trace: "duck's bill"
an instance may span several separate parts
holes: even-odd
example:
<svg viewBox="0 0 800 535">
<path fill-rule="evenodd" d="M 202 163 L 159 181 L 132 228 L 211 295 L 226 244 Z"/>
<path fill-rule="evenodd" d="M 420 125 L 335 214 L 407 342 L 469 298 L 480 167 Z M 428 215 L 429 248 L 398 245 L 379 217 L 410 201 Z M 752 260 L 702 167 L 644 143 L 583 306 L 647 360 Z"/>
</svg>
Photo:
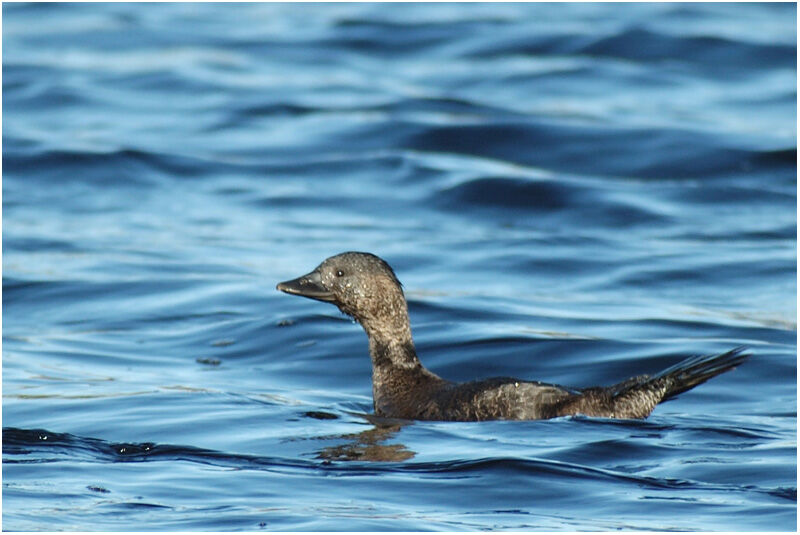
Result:
<svg viewBox="0 0 800 535">
<path fill-rule="evenodd" d="M 315 271 L 295 279 L 279 283 L 277 289 L 286 293 L 305 297 L 317 300 L 329 302 L 334 301 L 334 295 L 322 285 L 319 272 Z"/>
</svg>

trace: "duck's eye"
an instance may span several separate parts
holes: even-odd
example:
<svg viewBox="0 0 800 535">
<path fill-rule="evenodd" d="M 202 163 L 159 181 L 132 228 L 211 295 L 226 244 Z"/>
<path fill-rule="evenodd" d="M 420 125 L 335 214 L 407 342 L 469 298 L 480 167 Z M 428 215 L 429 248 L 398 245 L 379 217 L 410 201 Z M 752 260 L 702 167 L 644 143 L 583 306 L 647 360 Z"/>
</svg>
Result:
<svg viewBox="0 0 800 535">
<path fill-rule="evenodd" d="M 338 270 L 336 273 L 337 278 L 338 277 L 340 277 L 344 276 L 344 272 L 342 270 Z"/>
</svg>

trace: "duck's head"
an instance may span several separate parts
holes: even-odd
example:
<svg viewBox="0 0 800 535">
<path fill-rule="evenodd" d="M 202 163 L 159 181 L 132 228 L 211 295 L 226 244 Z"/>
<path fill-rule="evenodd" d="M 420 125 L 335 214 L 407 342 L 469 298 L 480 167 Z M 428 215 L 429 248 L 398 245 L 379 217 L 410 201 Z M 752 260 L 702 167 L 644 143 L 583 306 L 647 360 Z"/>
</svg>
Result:
<svg viewBox="0 0 800 535">
<path fill-rule="evenodd" d="M 316 269 L 305 275 L 295 279 L 279 283 L 277 289 L 284 292 L 334 304 L 343 312 L 357 320 L 367 331 L 370 335 L 383 331 L 393 331 L 399 328 L 408 328 L 407 307 L 401 285 L 390 266 L 382 259 L 370 253 L 354 252 L 346 252 L 326 259 Z"/>
</svg>

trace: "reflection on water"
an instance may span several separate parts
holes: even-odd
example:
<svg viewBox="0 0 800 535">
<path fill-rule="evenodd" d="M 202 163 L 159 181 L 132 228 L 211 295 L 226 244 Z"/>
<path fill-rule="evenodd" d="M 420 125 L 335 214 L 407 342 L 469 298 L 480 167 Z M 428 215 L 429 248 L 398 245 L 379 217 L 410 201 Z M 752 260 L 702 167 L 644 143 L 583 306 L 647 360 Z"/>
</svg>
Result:
<svg viewBox="0 0 800 535">
<path fill-rule="evenodd" d="M 399 424 L 383 427 L 376 427 L 358 433 L 341 435 L 341 437 L 350 441 L 336 446 L 327 447 L 318 452 L 317 458 L 333 461 L 381 461 L 388 462 L 403 461 L 413 458 L 416 453 L 409 450 L 404 444 L 383 444 L 382 442 L 390 439 L 401 429 L 403 424 Z"/>
<path fill-rule="evenodd" d="M 374 425 L 374 427 L 358 433 L 346 434 L 336 436 L 316 437 L 322 439 L 346 439 L 345 443 L 324 448 L 317 453 L 317 458 L 329 461 L 363 461 L 396 462 L 408 460 L 415 456 L 416 452 L 409 450 L 404 444 L 384 444 L 393 437 L 406 425 L 412 421 L 384 418 L 368 414 L 357 414 Z"/>
</svg>

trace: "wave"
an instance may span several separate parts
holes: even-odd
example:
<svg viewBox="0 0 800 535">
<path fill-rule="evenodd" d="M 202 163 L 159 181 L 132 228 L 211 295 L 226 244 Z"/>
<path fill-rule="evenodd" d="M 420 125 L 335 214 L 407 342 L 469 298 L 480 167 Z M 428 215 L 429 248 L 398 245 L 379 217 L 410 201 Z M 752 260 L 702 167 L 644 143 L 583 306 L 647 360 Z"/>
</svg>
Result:
<svg viewBox="0 0 800 535">
<path fill-rule="evenodd" d="M 654 224 L 666 221 L 667 217 L 643 206 L 615 200 L 600 190 L 589 186 L 552 180 L 540 181 L 503 177 L 480 177 L 439 191 L 428 200 L 433 204 L 447 210 L 462 212 L 471 207 L 502 211 L 505 215 L 509 212 L 522 212 L 540 217 L 551 215 L 556 216 L 562 225 L 570 221 L 577 223 L 589 221 L 597 225 L 622 226 L 641 224 Z"/>
<path fill-rule="evenodd" d="M 668 60 L 687 65 L 697 64 L 710 69 L 716 77 L 723 73 L 740 76 L 744 72 L 739 66 L 743 63 L 758 69 L 771 69 L 793 63 L 796 49 L 788 44 L 758 43 L 712 35 L 672 35 L 641 26 L 634 25 L 611 34 L 597 37 L 573 33 L 518 36 L 481 43 L 468 53 L 468 57 L 493 58 L 517 54 L 534 56 L 545 55 L 562 55 L 602 57 L 649 63 L 663 62 Z"/>
<path fill-rule="evenodd" d="M 654 489 L 673 489 L 720 490 L 748 493 L 755 489 L 736 485 L 714 484 L 677 478 L 644 476 L 569 462 L 541 458 L 489 457 L 430 462 L 336 462 L 329 459 L 306 460 L 302 459 L 228 453 L 215 450 L 182 445 L 159 444 L 150 442 L 133 443 L 129 442 L 119 443 L 65 433 L 56 433 L 42 429 L 26 429 L 6 427 L 2 430 L 4 464 L 57 462 L 76 459 L 98 463 L 182 461 L 236 469 L 280 471 L 310 470 L 341 475 L 374 475 L 384 473 L 444 474 L 466 476 L 473 473 L 500 475 L 504 473 L 527 474 L 541 478 L 553 477 L 560 481 L 575 480 L 608 481 Z M 765 488 L 756 490 L 796 501 L 796 489 L 780 488 Z M 658 429 L 658 425 L 639 422 L 633 423 L 623 422 L 619 425 Z M 735 436 L 752 438 L 754 434 L 738 432 Z"/>
<path fill-rule="evenodd" d="M 538 121 L 512 122 L 499 121 L 494 124 L 431 127 L 409 139 L 409 147 L 419 150 L 473 155 L 563 172 L 576 173 L 593 176 L 632 177 L 643 179 L 666 179 L 673 180 L 702 179 L 706 181 L 737 175 L 750 178 L 755 174 L 772 177 L 776 173 L 786 176 L 794 171 L 792 164 L 793 149 L 761 150 L 735 147 L 732 142 L 727 147 L 719 137 L 682 129 L 620 128 L 575 126 Z"/>
</svg>

